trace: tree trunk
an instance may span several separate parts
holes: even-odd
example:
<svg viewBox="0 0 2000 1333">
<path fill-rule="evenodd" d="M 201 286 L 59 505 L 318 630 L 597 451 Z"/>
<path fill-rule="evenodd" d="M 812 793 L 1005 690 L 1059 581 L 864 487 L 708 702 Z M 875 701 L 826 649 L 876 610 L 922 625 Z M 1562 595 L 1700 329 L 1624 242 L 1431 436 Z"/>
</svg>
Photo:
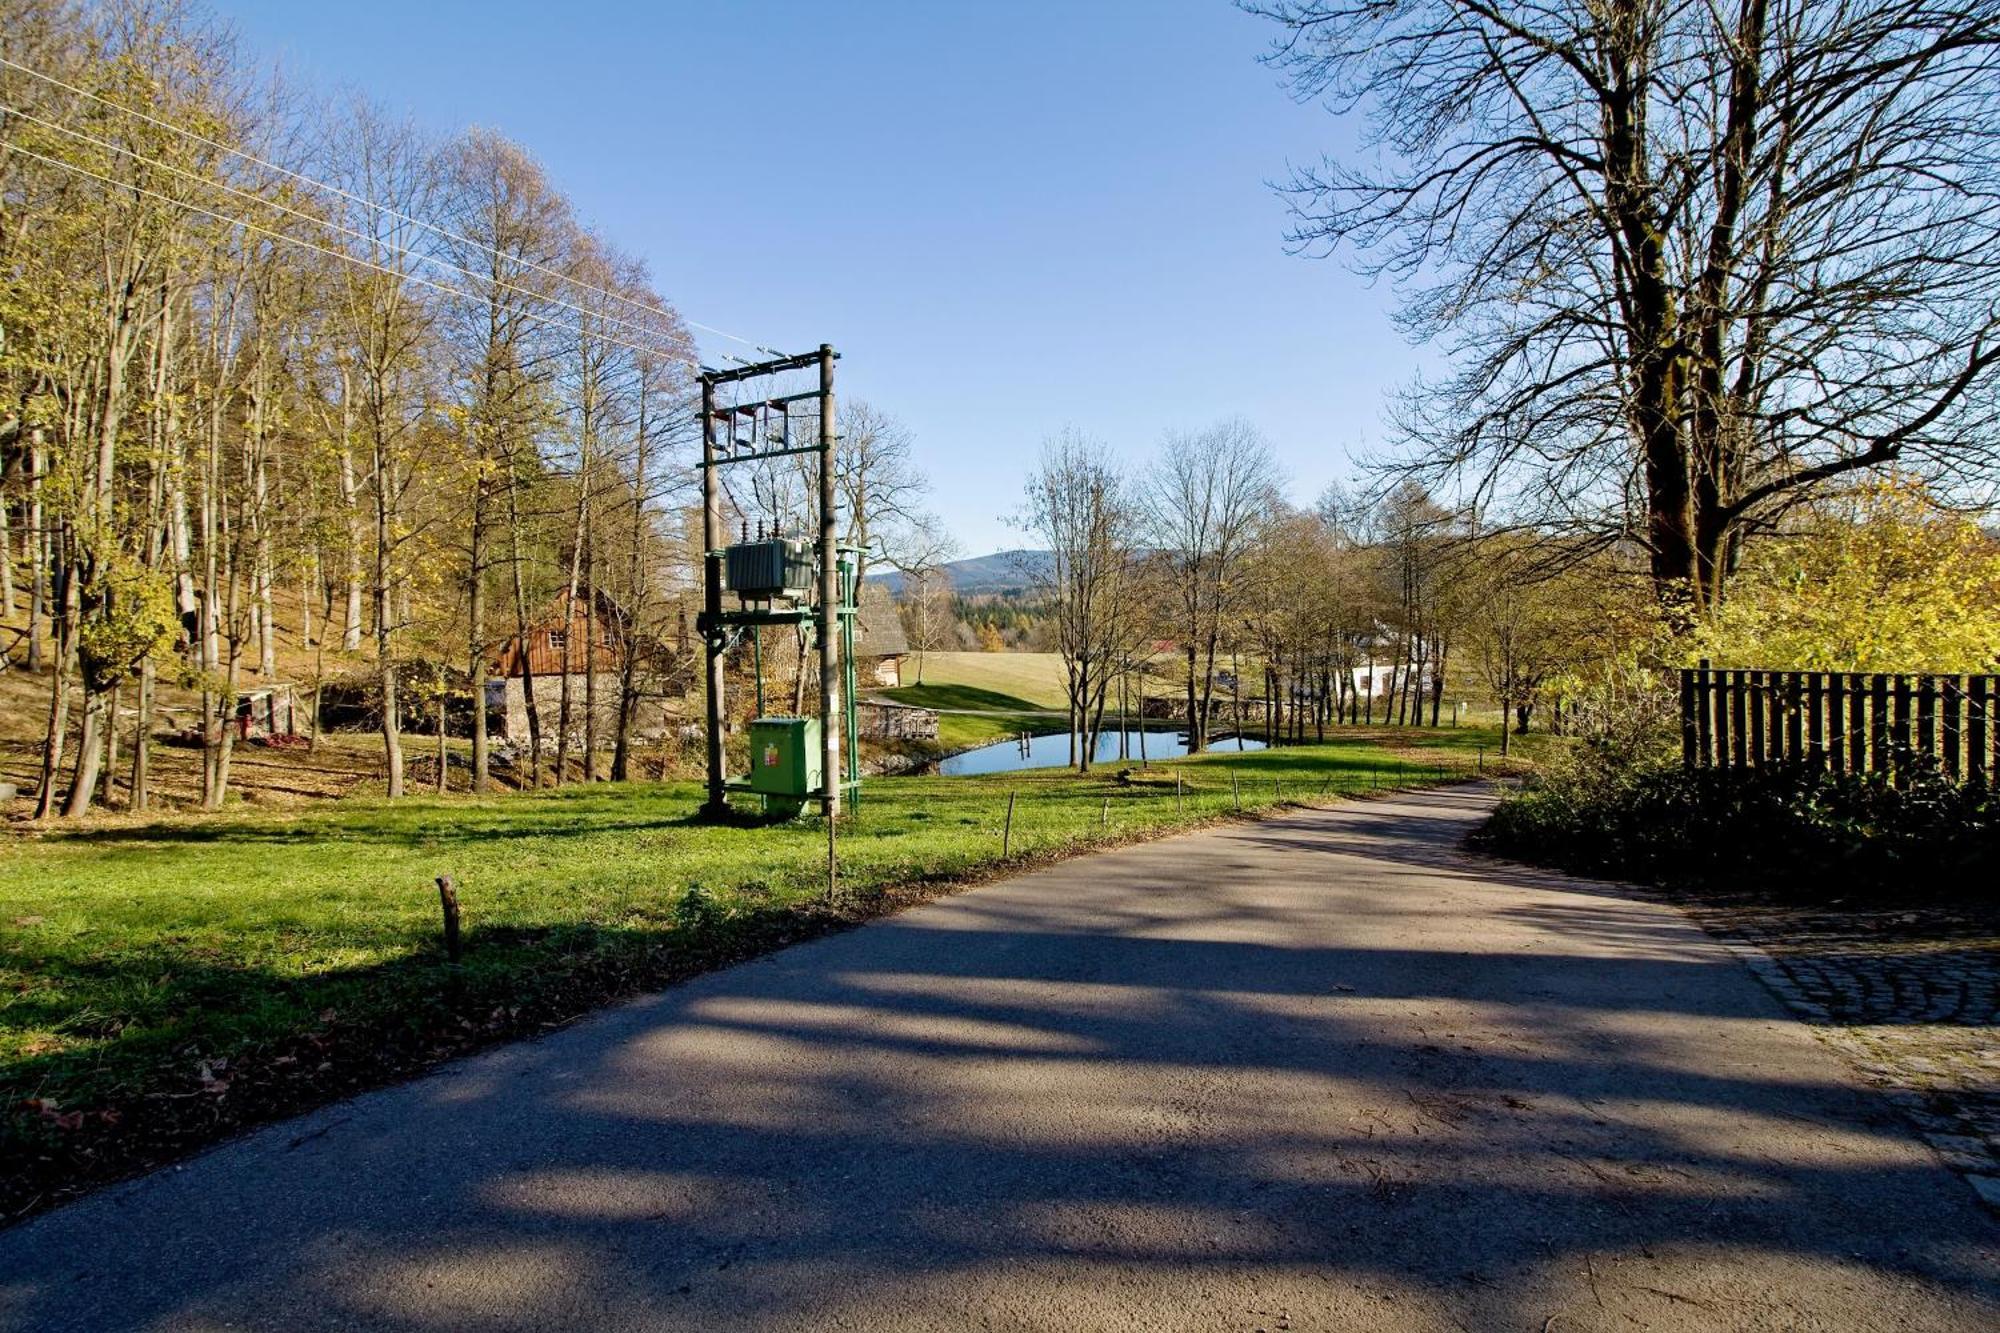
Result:
<svg viewBox="0 0 2000 1333">
<path fill-rule="evenodd" d="M 596 756 L 598 738 L 597 725 L 597 692 L 596 653 L 597 629 L 593 535 L 587 512 L 583 531 L 584 623 L 583 665 L 584 677 L 584 734 L 582 776 L 586 783 L 597 781 Z"/>
<path fill-rule="evenodd" d="M 341 394 L 341 440 L 337 458 L 339 487 L 346 528 L 345 594 L 342 639 L 343 651 L 359 652 L 363 631 L 363 538 L 358 485 L 351 450 L 353 419 L 350 377 L 344 368 L 340 372 Z"/>
<path fill-rule="evenodd" d="M 138 685 L 137 716 L 133 732 L 133 754 L 128 807 L 136 812 L 148 810 L 150 803 L 150 745 L 155 703 L 155 664 L 150 654 L 141 664 Z"/>
<path fill-rule="evenodd" d="M 0 618 L 11 619 L 16 613 L 16 595 L 14 571 L 15 552 L 11 520 L 11 502 L 5 493 L 6 474 L 4 464 L 4 455 L 0 455 Z"/>
<path fill-rule="evenodd" d="M 475 478 L 469 542 L 468 593 L 468 672 L 472 709 L 470 790 L 475 794 L 484 792 L 488 785 L 488 722 L 486 697 L 485 566 L 487 488 L 483 473 Z"/>
<path fill-rule="evenodd" d="M 436 764 L 435 793 L 442 796 L 447 790 L 448 751 L 446 734 L 447 724 L 447 686 L 445 674 L 441 668 L 436 673 L 437 700 L 436 707 Z"/>
<path fill-rule="evenodd" d="M 44 458 L 39 431 L 30 432 L 28 525 L 27 540 L 31 563 L 28 631 L 25 665 L 30 672 L 39 671 L 42 666 L 49 608 L 50 558 L 51 545 L 44 530 L 43 480 L 42 475 Z"/>
<path fill-rule="evenodd" d="M 393 655 L 394 608 L 392 599 L 390 555 L 394 538 L 391 509 L 392 465 L 378 419 L 372 462 L 375 518 L 374 612 L 381 699 L 381 730 L 384 742 L 387 796 L 399 799 L 404 793 L 404 765 L 401 745 L 397 670 Z"/>
<path fill-rule="evenodd" d="M 69 704 L 69 675 L 59 667 L 52 673 L 50 705 L 41 765 L 34 818 L 45 821 L 55 810 L 55 780 L 61 766 L 67 731 Z"/>
<path fill-rule="evenodd" d="M 1200 752 L 1202 737 L 1202 721 L 1198 713 L 1199 695 L 1197 678 L 1199 647 L 1191 635 L 1186 650 L 1186 712 L 1189 741 L 1189 753 Z"/>
<path fill-rule="evenodd" d="M 118 762 L 118 729 L 117 724 L 120 700 L 122 689 L 115 683 L 108 693 L 104 726 L 104 755 L 101 773 L 101 788 L 98 798 L 101 804 L 108 808 L 112 805 L 115 795 L 115 785 Z"/>
<path fill-rule="evenodd" d="M 519 666 L 521 673 L 524 709 L 529 735 L 529 786 L 536 789 L 541 785 L 543 746 L 540 719 L 535 691 L 535 679 L 529 656 L 529 627 L 526 597 L 518 480 L 513 462 L 510 458 L 508 481 L 508 510 L 511 576 Z"/>
</svg>

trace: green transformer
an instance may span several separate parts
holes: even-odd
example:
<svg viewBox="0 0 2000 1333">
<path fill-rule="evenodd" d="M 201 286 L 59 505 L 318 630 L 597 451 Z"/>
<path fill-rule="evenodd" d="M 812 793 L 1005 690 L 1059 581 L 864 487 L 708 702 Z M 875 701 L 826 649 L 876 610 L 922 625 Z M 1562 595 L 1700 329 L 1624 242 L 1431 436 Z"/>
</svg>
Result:
<svg viewBox="0 0 2000 1333">
<path fill-rule="evenodd" d="M 823 778 L 823 750 L 821 724 L 818 718 L 783 716 L 753 718 L 749 725 L 750 758 L 749 789 L 764 796 L 769 808 L 796 813 L 805 800 L 821 793 Z"/>
</svg>

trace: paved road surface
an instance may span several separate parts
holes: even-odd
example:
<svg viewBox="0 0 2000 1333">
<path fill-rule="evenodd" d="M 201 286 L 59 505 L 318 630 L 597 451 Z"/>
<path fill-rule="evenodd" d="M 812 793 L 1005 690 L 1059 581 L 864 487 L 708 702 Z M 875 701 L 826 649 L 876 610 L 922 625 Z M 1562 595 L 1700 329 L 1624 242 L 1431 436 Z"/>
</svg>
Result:
<svg viewBox="0 0 2000 1333">
<path fill-rule="evenodd" d="M 1675 912 L 1595 886 L 1462 860 L 1451 848 L 1483 809 L 1478 793 L 1460 790 L 1296 815 L 1079 859 L 700 980 L 569 1029 L 304 1118 L 0 1235 L 0 1326 L 23 1329 L 1172 1329 L 1969 1329 L 2000 1326 L 2000 1229 L 1938 1161 L 1733 959 Z"/>
</svg>

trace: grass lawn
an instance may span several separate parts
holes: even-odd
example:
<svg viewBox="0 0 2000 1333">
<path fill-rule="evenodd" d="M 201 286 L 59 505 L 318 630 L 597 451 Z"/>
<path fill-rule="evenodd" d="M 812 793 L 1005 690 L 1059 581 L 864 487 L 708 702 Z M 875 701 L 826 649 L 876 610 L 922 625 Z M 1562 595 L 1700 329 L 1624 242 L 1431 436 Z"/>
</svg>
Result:
<svg viewBox="0 0 2000 1333">
<path fill-rule="evenodd" d="M 1063 730 L 1066 724 L 1065 714 L 1043 710 L 1019 697 L 965 684 L 928 683 L 878 691 L 883 695 L 903 703 L 939 710 L 939 747 L 948 753 L 1015 737 L 1023 732 L 1037 733 Z"/>
<path fill-rule="evenodd" d="M 614 998 L 893 908 L 999 864 L 1008 793 L 1017 793 L 1010 860 L 1015 864 L 1234 813 L 1233 774 L 1245 809 L 1431 778 L 1439 750 L 1342 741 L 1160 764 L 1132 781 L 1049 770 L 974 778 L 902 778 L 871 781 L 854 820 L 841 826 L 843 900 L 823 903 L 825 830 L 817 819 L 770 826 L 694 822 L 700 791 L 693 783 L 575 787 L 545 794 L 346 802 L 286 816 L 244 814 L 0 839 L 0 1217 L 30 1210 L 88 1184 L 186 1151 L 241 1127 L 372 1085 L 497 1038 L 532 1032 Z M 435 875 L 454 876 L 466 918 L 466 955 L 456 966 L 441 956 Z M 1174 772 L 1188 781 L 1184 808 L 1176 806 Z"/>
<path fill-rule="evenodd" d="M 1066 708 L 1065 681 L 1060 655 L 1049 653 L 999 652 L 935 652 L 924 655 L 923 687 L 966 686 L 1019 701 L 1018 707 L 1061 711 Z M 916 659 L 912 656 L 904 662 L 905 683 L 915 682 Z"/>
</svg>

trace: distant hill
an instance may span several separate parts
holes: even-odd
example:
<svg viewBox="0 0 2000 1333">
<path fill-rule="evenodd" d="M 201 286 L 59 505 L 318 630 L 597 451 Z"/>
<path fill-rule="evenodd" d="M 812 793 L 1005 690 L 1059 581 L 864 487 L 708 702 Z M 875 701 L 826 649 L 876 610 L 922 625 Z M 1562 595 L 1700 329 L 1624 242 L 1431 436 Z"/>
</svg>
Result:
<svg viewBox="0 0 2000 1333">
<path fill-rule="evenodd" d="M 942 568 L 959 596 L 1006 595 L 1026 591 L 1031 585 L 1036 574 L 1048 569 L 1051 553 L 1045 550 L 1016 549 L 947 563 Z M 869 576 L 869 582 L 885 585 L 893 595 L 901 596 L 905 576 L 895 570 Z"/>
</svg>

